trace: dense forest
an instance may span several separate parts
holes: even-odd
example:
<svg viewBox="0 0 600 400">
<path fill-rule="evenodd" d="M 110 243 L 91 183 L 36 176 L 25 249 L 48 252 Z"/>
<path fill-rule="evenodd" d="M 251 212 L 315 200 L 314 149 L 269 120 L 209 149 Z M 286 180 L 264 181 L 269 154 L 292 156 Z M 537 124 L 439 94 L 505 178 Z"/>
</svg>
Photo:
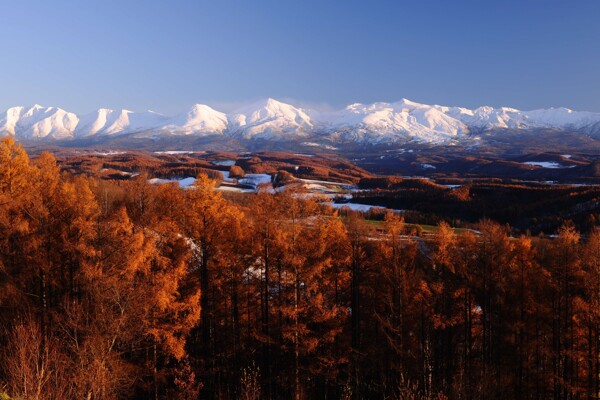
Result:
<svg viewBox="0 0 600 400">
<path fill-rule="evenodd" d="M 583 238 L 567 220 L 553 238 L 509 235 L 510 227 L 483 219 L 474 231 L 457 231 L 442 221 L 434 236 L 422 237 L 397 214 L 389 212 L 377 227 L 357 214 L 339 215 L 333 210 L 291 190 L 230 196 L 214 191 L 215 182 L 201 173 L 192 189 L 182 190 L 176 184 L 150 185 L 144 175 L 125 181 L 108 181 L 61 171 L 52 154 L 44 153 L 32 160 L 10 137 L 0 143 L 0 398 L 7 399 L 350 399 L 600 399 L 600 231 L 590 230 Z"/>
</svg>

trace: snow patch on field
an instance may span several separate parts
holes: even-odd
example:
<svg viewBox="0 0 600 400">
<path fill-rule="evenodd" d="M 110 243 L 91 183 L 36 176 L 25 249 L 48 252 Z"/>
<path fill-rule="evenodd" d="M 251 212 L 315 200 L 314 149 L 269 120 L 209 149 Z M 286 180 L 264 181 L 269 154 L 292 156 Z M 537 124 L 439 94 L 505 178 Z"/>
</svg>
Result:
<svg viewBox="0 0 600 400">
<path fill-rule="evenodd" d="M 333 186 L 337 186 L 341 188 L 349 190 L 356 189 L 356 185 L 351 184 L 342 182 L 330 181 L 319 180 L 309 179 L 298 179 L 301 181 L 307 184 L 315 184 L 329 187 Z"/>
<path fill-rule="evenodd" d="M 197 178 L 190 177 L 186 177 L 188 178 L 178 179 L 169 179 L 153 178 L 148 180 L 149 183 L 154 185 L 172 183 L 178 183 L 181 188 L 188 188 L 192 186 L 195 182 Z"/>
<path fill-rule="evenodd" d="M 224 160 L 220 161 L 213 161 L 212 164 L 218 166 L 233 166 L 237 163 L 236 162 L 235 160 Z"/>
<path fill-rule="evenodd" d="M 214 190 L 226 192 L 245 193 L 252 193 L 256 192 L 252 189 L 246 189 L 234 186 L 224 185 L 222 185 L 218 187 Z"/>
<path fill-rule="evenodd" d="M 238 180 L 238 184 L 251 186 L 255 188 L 262 184 L 271 184 L 271 175 L 265 174 L 246 174 L 244 177 Z"/>
<path fill-rule="evenodd" d="M 195 154 L 197 153 L 200 154 L 205 152 L 201 151 L 190 151 L 182 150 L 178 150 L 176 151 L 156 151 L 153 153 L 157 154 L 172 155 L 176 155 Z"/>
<path fill-rule="evenodd" d="M 383 210 L 385 208 L 383 207 L 376 206 L 354 203 L 331 203 L 327 202 L 329 203 L 323 203 L 325 204 L 332 207 L 336 209 L 348 208 L 354 211 L 366 212 L 371 210 L 372 209 L 379 209 Z"/>
<path fill-rule="evenodd" d="M 379 210 L 381 211 L 388 210 L 392 211 L 396 213 L 401 213 L 405 211 L 403 210 L 387 209 L 386 207 L 370 205 L 355 203 L 342 203 L 324 202 L 322 204 L 338 209 L 348 208 L 353 211 L 363 212 L 367 212 L 371 210 Z"/>
<path fill-rule="evenodd" d="M 127 152 L 123 151 L 109 151 L 103 152 L 99 151 L 95 151 L 91 154 L 96 155 L 105 156 L 120 155 L 127 154 Z"/>
<path fill-rule="evenodd" d="M 320 147 L 324 148 L 328 150 L 338 150 L 338 148 L 330 145 L 325 145 L 314 142 L 303 142 L 302 144 L 306 146 L 315 147 Z"/>
<path fill-rule="evenodd" d="M 232 183 L 233 183 L 234 180 L 230 177 L 230 172 L 228 171 L 218 171 L 222 174 L 223 178 L 223 182 Z"/>
<path fill-rule="evenodd" d="M 551 161 L 531 161 L 529 162 L 524 162 L 523 164 L 542 167 L 545 168 L 552 169 L 571 168 L 575 167 L 574 165 L 568 166 L 563 165 L 559 163 Z"/>
</svg>

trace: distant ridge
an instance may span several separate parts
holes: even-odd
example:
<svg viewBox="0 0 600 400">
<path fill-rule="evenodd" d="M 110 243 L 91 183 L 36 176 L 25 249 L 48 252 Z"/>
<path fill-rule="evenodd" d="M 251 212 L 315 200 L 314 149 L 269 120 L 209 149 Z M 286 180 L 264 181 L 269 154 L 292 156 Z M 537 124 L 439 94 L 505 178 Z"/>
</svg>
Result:
<svg viewBox="0 0 600 400">
<path fill-rule="evenodd" d="M 40 105 L 12 107 L 0 114 L 0 136 L 10 135 L 22 140 L 69 140 L 87 138 L 113 137 L 132 133 L 141 138 L 159 138 L 163 136 L 189 136 L 206 137 L 216 135 L 247 140 L 260 139 L 274 141 L 305 138 L 318 136 L 332 142 L 344 142 L 363 144 L 380 144 L 411 141 L 420 143 L 441 144 L 472 137 L 482 132 L 499 129 L 524 130 L 544 128 L 576 132 L 595 137 L 600 137 L 600 113 L 576 111 L 565 108 L 555 108 L 527 111 L 522 111 L 512 108 L 496 108 L 485 106 L 473 109 L 422 104 L 405 99 L 392 103 L 352 104 L 336 111 L 323 111 L 298 107 L 269 98 L 265 100 L 247 105 L 229 113 L 220 112 L 207 105 L 198 104 L 175 116 L 165 116 L 151 111 L 137 112 L 101 108 L 89 114 L 78 115 L 56 107 L 45 107 Z"/>
</svg>

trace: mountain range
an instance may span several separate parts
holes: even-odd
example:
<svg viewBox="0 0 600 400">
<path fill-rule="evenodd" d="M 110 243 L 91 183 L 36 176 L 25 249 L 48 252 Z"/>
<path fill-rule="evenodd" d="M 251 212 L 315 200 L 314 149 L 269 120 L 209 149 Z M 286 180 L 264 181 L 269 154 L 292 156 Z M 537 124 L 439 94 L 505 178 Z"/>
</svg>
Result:
<svg viewBox="0 0 600 400">
<path fill-rule="evenodd" d="M 22 140 L 45 140 L 58 141 L 82 139 L 100 139 L 132 134 L 135 138 L 152 138 L 185 136 L 206 137 L 216 135 L 243 140 L 261 139 L 275 141 L 317 138 L 336 143 L 381 144 L 411 141 L 432 144 L 445 144 L 465 138 L 471 138 L 483 132 L 502 129 L 517 130 L 550 129 L 580 133 L 594 138 L 600 138 L 600 113 L 596 113 L 559 108 L 522 111 L 512 108 L 496 108 L 485 106 L 473 109 L 422 104 L 405 99 L 392 103 L 352 104 L 338 110 L 316 110 L 299 107 L 272 99 L 249 104 L 229 113 L 218 111 L 207 105 L 197 104 L 186 111 L 174 116 L 166 116 L 152 111 L 136 112 L 101 108 L 89 114 L 79 115 L 59 108 L 36 105 L 28 107 L 13 107 L 0 114 L 0 136 L 10 135 Z"/>
</svg>

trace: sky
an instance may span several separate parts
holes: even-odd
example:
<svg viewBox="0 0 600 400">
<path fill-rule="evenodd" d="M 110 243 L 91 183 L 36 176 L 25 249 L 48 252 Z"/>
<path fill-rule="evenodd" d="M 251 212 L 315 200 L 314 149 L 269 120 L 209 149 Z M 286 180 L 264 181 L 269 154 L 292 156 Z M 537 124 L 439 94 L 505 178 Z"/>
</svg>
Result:
<svg viewBox="0 0 600 400">
<path fill-rule="evenodd" d="M 269 97 L 311 107 L 340 107 L 354 102 L 396 101 L 404 97 L 422 103 L 474 108 L 482 105 L 509 106 L 525 110 L 561 106 L 600 113 L 600 0 L 439 1 L 268 0 L 161 0 L 82 1 L 78 0 L 21 0 L 5 3 L 0 14 L 0 110 L 17 105 L 43 104 L 79 113 L 90 112 L 100 107 L 123 108 L 139 111 L 150 109 L 170 115 L 199 102 L 227 112 L 240 104 Z"/>
</svg>

